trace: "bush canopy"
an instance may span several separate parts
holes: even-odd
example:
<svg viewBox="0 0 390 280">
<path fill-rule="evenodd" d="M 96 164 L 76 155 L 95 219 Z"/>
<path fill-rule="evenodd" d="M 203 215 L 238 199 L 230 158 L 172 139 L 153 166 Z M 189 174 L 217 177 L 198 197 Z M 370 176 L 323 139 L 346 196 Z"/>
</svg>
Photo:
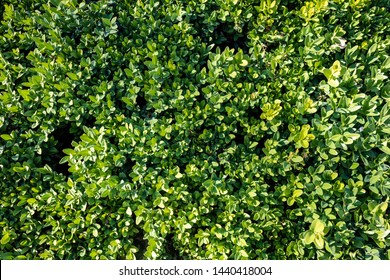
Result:
<svg viewBox="0 0 390 280">
<path fill-rule="evenodd" d="M 1 0 L 0 12 L 0 226 L 1 230 L 0 259 L 374 259 L 390 259 L 389 180 L 390 133 L 389 34 L 390 19 L 389 0 L 345 0 L 283 0 L 123 0 L 80 1 L 72 0 Z"/>
</svg>

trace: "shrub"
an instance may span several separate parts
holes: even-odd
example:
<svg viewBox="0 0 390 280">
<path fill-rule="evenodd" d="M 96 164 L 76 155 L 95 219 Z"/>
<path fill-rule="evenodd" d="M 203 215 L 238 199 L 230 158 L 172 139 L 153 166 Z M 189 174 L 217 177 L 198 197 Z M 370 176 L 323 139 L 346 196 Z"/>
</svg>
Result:
<svg viewBox="0 0 390 280">
<path fill-rule="evenodd" d="M 388 204 L 390 192 L 389 165 L 389 67 L 389 18 L 388 1 L 332 1 L 322 0 L 300 1 L 268 1 L 151 0 L 147 1 L 5 0 L 1 4 L 0 49 L 0 123 L 1 259 L 390 259 L 390 232 Z"/>
</svg>

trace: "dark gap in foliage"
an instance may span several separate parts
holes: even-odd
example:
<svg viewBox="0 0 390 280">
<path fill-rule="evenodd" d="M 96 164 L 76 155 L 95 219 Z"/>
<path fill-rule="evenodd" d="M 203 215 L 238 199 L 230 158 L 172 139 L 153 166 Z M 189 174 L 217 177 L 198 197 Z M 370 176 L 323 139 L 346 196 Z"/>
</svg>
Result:
<svg viewBox="0 0 390 280">
<path fill-rule="evenodd" d="M 268 193 L 274 193 L 276 190 L 276 184 L 272 177 L 269 175 L 265 175 L 264 178 L 264 183 L 268 185 L 269 186 L 268 191 Z"/>
<path fill-rule="evenodd" d="M 273 41 L 271 42 L 267 42 L 265 43 L 265 47 L 266 51 L 270 53 L 271 52 L 275 51 L 279 46 L 279 42 L 275 42 Z"/>
<path fill-rule="evenodd" d="M 230 22 L 220 22 L 214 30 L 212 34 L 212 41 L 215 45 L 211 51 L 215 51 L 218 46 L 222 51 L 226 49 L 224 48 L 235 49 L 237 52 L 240 48 L 246 54 L 249 50 L 248 43 L 248 39 L 246 35 L 248 31 L 248 27 L 245 23 L 241 32 L 237 31 L 235 28 L 234 23 Z"/>
<path fill-rule="evenodd" d="M 135 256 L 137 260 L 141 260 L 144 259 L 144 255 L 147 249 L 148 244 L 147 240 L 144 239 L 144 233 L 142 229 L 138 229 L 138 231 L 134 237 L 133 238 L 134 246 L 139 249 L 138 250 L 135 254 Z"/>
<path fill-rule="evenodd" d="M 315 157 L 310 155 L 310 151 L 305 152 L 307 151 L 303 152 L 301 156 L 302 156 L 304 160 L 305 166 L 315 166 L 315 165 L 318 160 L 318 155 L 315 155 Z"/>
<path fill-rule="evenodd" d="M 330 18 L 332 14 L 330 13 L 328 13 L 323 16 L 323 21 L 327 23 L 329 23 Z"/>
<path fill-rule="evenodd" d="M 138 93 L 136 100 L 137 107 L 138 105 L 141 110 L 145 109 L 146 105 L 147 105 L 147 101 L 143 95 L 139 94 Z"/>
<path fill-rule="evenodd" d="M 118 143 L 118 142 L 115 136 L 113 135 L 108 138 L 109 143 L 115 147 L 117 147 Z"/>
<path fill-rule="evenodd" d="M 295 0 L 286 0 L 288 1 L 283 1 L 282 0 L 281 5 L 284 5 L 288 10 L 289 11 L 293 11 L 300 10 L 301 6 L 305 3 L 304 2 Z"/>
<path fill-rule="evenodd" d="M 68 123 L 60 125 L 57 129 L 53 131 L 51 135 L 54 139 L 54 147 L 56 150 L 55 154 L 49 152 L 49 153 L 46 157 L 42 159 L 42 165 L 48 164 L 52 169 L 58 173 L 61 173 L 66 176 L 70 176 L 70 172 L 68 170 L 68 163 L 59 164 L 60 160 L 67 155 L 63 153 L 63 150 L 66 149 L 72 148 L 72 141 L 74 141 L 75 137 L 74 133 L 71 132 L 72 128 L 71 124 L 69 121 Z"/>
<path fill-rule="evenodd" d="M 132 169 L 136 162 L 128 157 L 127 156 L 126 160 L 122 166 L 114 169 L 113 175 L 118 175 L 120 178 L 124 179 L 128 178 L 130 174 L 132 171 Z"/>
<path fill-rule="evenodd" d="M 96 121 L 96 117 L 92 115 L 90 115 L 88 114 L 83 120 L 83 125 L 89 128 L 93 128 L 95 125 Z M 81 134 L 80 135 L 81 137 Z"/>
<path fill-rule="evenodd" d="M 20 127 L 17 123 L 16 125 L 12 118 L 15 115 L 12 113 L 8 113 L 4 115 L 6 116 L 5 117 L 4 122 L 1 127 L 0 125 L 0 131 L 2 135 L 4 133 L 9 134 L 13 132 L 11 131 L 16 131 L 18 132 Z M 28 123 L 27 121 L 26 123 Z M 16 118 L 15 119 L 16 121 Z"/>
<path fill-rule="evenodd" d="M 218 223 L 220 214 L 225 211 L 227 210 L 223 204 L 222 203 L 214 206 L 210 206 L 210 210 L 211 209 L 208 215 L 210 215 L 210 223 Z M 203 226 L 205 225 L 203 223 L 199 228 L 205 231 L 207 230 L 207 228 Z"/>
<path fill-rule="evenodd" d="M 81 40 L 81 35 L 79 32 L 78 34 L 74 32 L 65 32 L 61 35 L 65 38 L 65 40 L 76 47 L 80 44 Z"/>
<path fill-rule="evenodd" d="M 318 74 L 312 76 L 310 80 L 310 84 L 314 86 L 320 85 L 319 84 L 320 82 L 325 79 L 325 77 L 322 73 L 318 73 Z"/>
<path fill-rule="evenodd" d="M 246 110 L 247 115 L 249 118 L 249 120 L 252 116 L 255 119 L 259 119 L 260 115 L 262 114 L 262 110 L 261 110 L 260 106 L 256 105 L 258 106 L 250 107 Z"/>
<path fill-rule="evenodd" d="M 204 21 L 204 16 L 191 16 L 188 21 L 193 27 L 197 34 L 206 45 L 213 44 L 215 45 L 211 51 L 215 52 L 216 48 L 219 47 L 223 51 L 227 47 L 230 49 L 234 49 L 237 51 L 240 49 L 246 53 L 250 50 L 248 46 L 249 40 L 247 34 L 249 30 L 247 22 L 241 28 L 239 31 L 234 22 L 225 22 L 217 21 L 214 30 L 210 31 L 209 27 Z M 210 13 L 215 10 L 218 10 L 220 7 L 214 4 L 210 8 Z M 202 67 L 206 66 L 205 63 L 201 63 Z"/>
<path fill-rule="evenodd" d="M 116 66 L 111 64 L 109 67 L 105 67 L 101 70 L 102 76 L 100 77 L 108 82 L 113 80 L 115 71 L 114 71 L 116 67 L 114 67 Z"/>
<path fill-rule="evenodd" d="M 159 119 L 164 118 L 162 117 L 176 119 L 175 114 L 175 110 L 172 108 L 168 108 L 158 114 L 158 117 Z M 148 111 L 146 116 L 149 118 L 155 117 L 155 110 L 152 106 L 152 108 L 148 108 Z"/>
<path fill-rule="evenodd" d="M 133 167 L 136 163 L 136 161 L 128 158 L 127 157 L 126 161 L 122 167 L 122 172 L 127 173 L 127 174 L 131 172 L 133 169 Z"/>
<path fill-rule="evenodd" d="M 175 248 L 174 243 L 174 234 L 170 233 L 165 237 L 166 243 L 165 241 L 166 251 L 170 260 L 183 260 L 183 259 L 180 254 L 180 251 Z"/>
<path fill-rule="evenodd" d="M 237 122 L 237 124 L 236 128 L 237 132 L 235 134 L 234 132 L 235 138 L 233 140 L 237 145 L 245 143 L 244 142 L 244 140 L 245 134 L 243 129 L 239 122 Z"/>
<path fill-rule="evenodd" d="M 338 168 L 338 174 L 340 174 L 339 179 L 341 179 L 341 181 L 348 181 L 348 180 L 351 176 L 350 166 L 346 165 L 344 161 Z M 312 161 L 313 163 L 310 163 L 310 166 L 313 166 L 314 164 L 314 161 Z"/>
<path fill-rule="evenodd" d="M 187 161 L 189 160 L 182 160 L 184 161 L 180 161 L 178 164 L 179 169 L 181 174 L 185 174 L 186 167 L 189 162 Z"/>
<path fill-rule="evenodd" d="M 362 151 L 362 155 L 364 155 L 365 159 L 368 160 L 373 161 L 374 160 L 378 157 L 376 156 L 383 154 L 383 153 L 378 147 L 375 147 L 371 148 L 371 150 L 363 152 Z M 363 164 L 363 166 L 365 165 L 367 164 Z M 370 159 L 371 157 L 371 160 Z"/>
<path fill-rule="evenodd" d="M 119 40 L 122 41 L 123 41 L 125 37 L 126 37 L 130 36 L 129 29 L 127 26 L 122 26 L 124 25 L 119 22 L 121 21 L 118 21 L 117 24 L 117 29 L 118 37 L 122 38 Z"/>
<path fill-rule="evenodd" d="M 287 89 L 283 84 L 280 89 L 280 93 L 283 95 L 287 94 L 288 90 Z"/>
</svg>

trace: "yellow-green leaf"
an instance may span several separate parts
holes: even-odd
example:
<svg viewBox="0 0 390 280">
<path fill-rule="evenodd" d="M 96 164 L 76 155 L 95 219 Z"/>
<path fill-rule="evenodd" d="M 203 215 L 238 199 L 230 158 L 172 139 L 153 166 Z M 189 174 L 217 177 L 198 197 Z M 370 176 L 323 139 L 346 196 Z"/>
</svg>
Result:
<svg viewBox="0 0 390 280">
<path fill-rule="evenodd" d="M 303 242 L 308 245 L 309 244 L 310 244 L 314 241 L 315 237 L 315 233 L 314 235 L 313 231 L 310 230 L 305 233 Z"/>
<path fill-rule="evenodd" d="M 320 234 L 315 234 L 314 243 L 317 249 L 323 249 L 324 247 L 324 240 L 322 235 Z"/>
<path fill-rule="evenodd" d="M 242 66 L 244 67 L 248 65 L 248 61 L 246 60 L 242 60 L 241 64 L 239 65 Z"/>
<path fill-rule="evenodd" d="M 2 134 L 0 137 L 7 141 L 12 140 L 12 136 L 11 136 L 7 134 Z"/>
<path fill-rule="evenodd" d="M 79 80 L 78 76 L 76 74 L 69 72 L 68 71 L 67 75 L 69 78 L 75 81 Z"/>
<path fill-rule="evenodd" d="M 3 246 L 4 245 L 8 243 L 9 243 L 10 239 L 10 237 L 8 233 L 5 233 L 5 234 L 2 238 L 0 242 Z"/>
<path fill-rule="evenodd" d="M 314 233 L 322 233 L 324 230 L 325 226 L 324 222 L 320 221 L 322 220 L 317 219 L 313 221 L 310 228 Z"/>
</svg>

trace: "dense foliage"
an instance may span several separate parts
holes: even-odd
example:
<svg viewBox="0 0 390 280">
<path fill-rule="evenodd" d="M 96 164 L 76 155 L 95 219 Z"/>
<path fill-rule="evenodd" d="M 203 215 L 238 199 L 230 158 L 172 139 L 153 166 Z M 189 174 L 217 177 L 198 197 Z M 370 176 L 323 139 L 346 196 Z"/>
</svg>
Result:
<svg viewBox="0 0 390 280">
<path fill-rule="evenodd" d="M 242 0 L 124 0 L 79 1 L 73 0 L 2 0 L 0 8 L 0 197 L 1 259 L 374 259 L 390 259 L 389 180 L 390 132 L 389 38 L 390 13 L 388 0 L 310 0 Z"/>
</svg>

